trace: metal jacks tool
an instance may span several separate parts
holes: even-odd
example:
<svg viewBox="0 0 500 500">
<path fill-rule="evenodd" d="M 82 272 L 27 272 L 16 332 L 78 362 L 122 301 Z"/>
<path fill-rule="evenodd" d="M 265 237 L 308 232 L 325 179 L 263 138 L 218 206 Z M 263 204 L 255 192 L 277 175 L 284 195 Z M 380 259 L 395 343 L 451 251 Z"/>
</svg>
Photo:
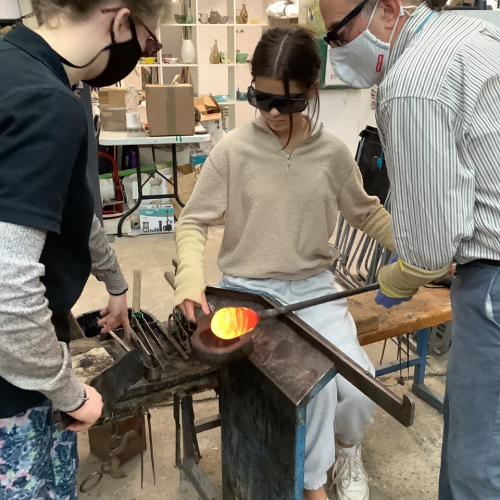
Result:
<svg viewBox="0 0 500 500">
<path fill-rule="evenodd" d="M 139 413 L 141 424 L 141 434 L 142 442 L 145 442 L 146 434 L 146 428 L 145 421 L 147 416 L 147 421 L 149 437 L 149 444 L 151 461 L 153 477 L 154 485 L 156 484 L 155 471 L 155 467 L 153 445 L 152 429 L 151 420 L 151 415 L 148 409 L 141 405 L 139 408 Z M 141 450 L 141 489 L 143 489 L 144 477 L 144 452 L 145 451 Z"/>
<path fill-rule="evenodd" d="M 142 356 L 144 367 L 144 377 L 150 382 L 158 382 L 161 378 L 161 373 L 162 369 L 161 365 L 159 361 L 155 356 L 151 355 L 140 339 L 132 328 L 129 328 L 129 333 L 134 344 L 136 348 L 142 351 Z"/>
</svg>

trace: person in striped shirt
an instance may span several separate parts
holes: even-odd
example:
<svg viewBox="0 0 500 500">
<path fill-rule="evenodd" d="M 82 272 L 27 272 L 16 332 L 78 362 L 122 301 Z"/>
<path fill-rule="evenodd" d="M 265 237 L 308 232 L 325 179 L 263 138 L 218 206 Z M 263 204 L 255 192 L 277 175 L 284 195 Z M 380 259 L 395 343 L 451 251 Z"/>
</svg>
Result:
<svg viewBox="0 0 500 500">
<path fill-rule="evenodd" d="M 443 0 L 427 0 L 423 3 L 394 0 L 319 0 L 328 33 L 325 38 L 332 48 L 330 55 L 334 70 L 340 79 L 357 88 L 368 88 L 378 84 L 376 115 L 393 192 L 392 231 L 399 258 L 379 272 L 380 292 L 376 301 L 388 308 L 410 299 L 420 287 L 444 274 L 452 262 L 458 263 L 457 275 L 451 291 L 454 334 L 449 360 L 444 409 L 444 432 L 439 500 L 483 500 L 500 498 L 500 30 L 488 22 L 464 17 L 455 12 L 442 11 Z"/>
</svg>

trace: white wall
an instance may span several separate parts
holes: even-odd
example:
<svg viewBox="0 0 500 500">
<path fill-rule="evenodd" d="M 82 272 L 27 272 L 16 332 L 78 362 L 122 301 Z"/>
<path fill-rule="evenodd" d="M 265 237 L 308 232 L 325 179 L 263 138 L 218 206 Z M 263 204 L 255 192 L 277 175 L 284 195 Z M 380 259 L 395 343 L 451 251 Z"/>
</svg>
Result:
<svg viewBox="0 0 500 500">
<path fill-rule="evenodd" d="M 371 107 L 371 89 L 366 90 L 332 90 L 320 92 L 320 120 L 326 128 L 334 133 L 345 142 L 353 154 L 355 154 L 359 140 L 359 134 L 367 125 L 376 126 L 374 113 Z"/>
<path fill-rule="evenodd" d="M 2 0 L 0 3 L 0 19 L 16 19 L 20 17 L 20 9 L 19 5 L 18 0 Z"/>
</svg>

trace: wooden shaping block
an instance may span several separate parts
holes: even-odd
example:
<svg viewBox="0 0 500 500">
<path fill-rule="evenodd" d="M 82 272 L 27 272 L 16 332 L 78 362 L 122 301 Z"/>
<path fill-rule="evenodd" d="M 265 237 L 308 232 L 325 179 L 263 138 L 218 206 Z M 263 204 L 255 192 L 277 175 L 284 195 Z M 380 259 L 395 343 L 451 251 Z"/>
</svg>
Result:
<svg viewBox="0 0 500 500">
<path fill-rule="evenodd" d="M 355 322 L 357 330 L 357 334 L 360 335 L 369 332 L 378 330 L 379 326 L 379 318 L 378 314 L 365 305 L 359 302 L 355 299 L 348 299 L 348 307 L 351 314 Z"/>
</svg>

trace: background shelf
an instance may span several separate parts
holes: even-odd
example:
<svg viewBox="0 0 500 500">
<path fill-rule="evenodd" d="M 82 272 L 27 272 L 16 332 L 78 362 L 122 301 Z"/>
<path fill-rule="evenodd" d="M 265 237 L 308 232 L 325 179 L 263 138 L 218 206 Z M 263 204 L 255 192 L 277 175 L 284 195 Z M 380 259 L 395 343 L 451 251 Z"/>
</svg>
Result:
<svg viewBox="0 0 500 500">
<path fill-rule="evenodd" d="M 191 24 L 177 24 L 174 20 L 174 14 L 182 14 L 183 1 L 173 2 L 170 20 L 157 28 L 157 35 L 164 47 L 158 55 L 158 62 L 154 64 L 139 64 L 132 74 L 125 79 L 124 85 L 133 84 L 135 88 L 142 88 L 145 83 L 170 83 L 181 71 L 185 76 L 186 68 L 188 81 L 193 85 L 195 94 L 229 95 L 230 101 L 219 104 L 229 106 L 229 116 L 227 126 L 231 129 L 253 119 L 256 111 L 245 101 L 236 101 L 236 92 L 239 87 L 244 92 L 252 80 L 250 63 L 236 64 L 236 50 L 247 54 L 250 61 L 255 48 L 263 33 L 268 27 L 266 9 L 273 0 L 245 0 L 249 18 L 248 24 L 239 24 L 235 22 L 244 0 L 188 0 L 195 23 Z M 180 59 L 183 37 L 187 35 L 193 42 L 196 52 L 196 63 L 190 64 L 180 62 L 173 64 L 162 63 L 163 55 L 169 54 Z M 221 16 L 230 16 L 227 24 L 203 24 L 198 22 L 199 13 L 209 14 L 211 10 L 218 11 Z M 227 52 L 230 64 L 210 64 L 209 57 L 216 39 L 219 52 Z M 252 19 L 260 21 L 251 24 Z"/>
</svg>

